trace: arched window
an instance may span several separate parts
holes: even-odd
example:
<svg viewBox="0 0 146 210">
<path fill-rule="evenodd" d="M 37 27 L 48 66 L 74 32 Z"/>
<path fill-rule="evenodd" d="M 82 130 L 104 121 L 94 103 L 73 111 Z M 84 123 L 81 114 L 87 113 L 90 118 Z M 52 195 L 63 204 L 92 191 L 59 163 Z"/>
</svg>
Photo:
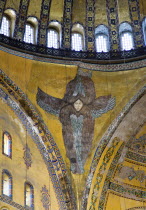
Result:
<svg viewBox="0 0 146 210">
<path fill-rule="evenodd" d="M 29 17 L 27 20 L 26 26 L 25 26 L 24 41 L 28 43 L 36 44 L 37 42 L 37 33 L 38 23 L 37 18 L 33 17 Z"/>
<path fill-rule="evenodd" d="M 145 17 L 142 23 L 143 33 L 144 39 L 144 43 L 146 46 L 146 19 Z"/>
<path fill-rule="evenodd" d="M 95 40 L 96 52 L 108 52 L 110 48 L 109 43 L 109 31 L 107 27 L 103 25 L 99 25 L 95 30 Z"/>
<path fill-rule="evenodd" d="M 3 133 L 3 147 L 2 145 L 3 150 L 3 154 L 11 158 L 12 156 L 12 139 L 10 134 L 6 131 Z"/>
<path fill-rule="evenodd" d="M 126 22 L 125 22 L 121 24 L 119 28 L 120 45 L 120 47 L 122 51 L 125 50 L 129 50 L 134 49 L 134 42 L 133 37 L 132 28 L 130 24 Z"/>
<path fill-rule="evenodd" d="M 59 49 L 59 35 L 57 31 L 57 30 L 51 28 L 48 30 L 47 41 L 47 47 L 52 48 L 52 47 L 57 49 L 58 47 Z"/>
<path fill-rule="evenodd" d="M 6 36 L 14 37 L 13 36 L 13 34 L 15 26 L 16 14 L 14 10 L 10 9 L 6 9 L 4 12 L 4 14 L 1 25 L 0 32 L 0 33 L 5 35 Z"/>
<path fill-rule="evenodd" d="M 30 183 L 26 182 L 25 185 L 25 206 L 32 207 L 34 206 L 34 192 L 33 187 Z"/>
<path fill-rule="evenodd" d="M 83 26 L 79 23 L 75 23 L 77 24 L 74 24 L 72 28 L 71 43 L 71 49 L 77 51 L 83 51 L 85 47 L 83 46 L 85 45 L 84 40 L 84 30 Z"/>
<path fill-rule="evenodd" d="M 3 170 L 2 177 L 2 194 L 10 197 L 11 199 L 12 197 L 12 177 L 10 173 L 6 170 Z"/>
<path fill-rule="evenodd" d="M 0 33 L 5 35 L 6 36 L 10 36 L 10 20 L 7 16 L 3 16 L 2 21 L 0 32 Z"/>
</svg>

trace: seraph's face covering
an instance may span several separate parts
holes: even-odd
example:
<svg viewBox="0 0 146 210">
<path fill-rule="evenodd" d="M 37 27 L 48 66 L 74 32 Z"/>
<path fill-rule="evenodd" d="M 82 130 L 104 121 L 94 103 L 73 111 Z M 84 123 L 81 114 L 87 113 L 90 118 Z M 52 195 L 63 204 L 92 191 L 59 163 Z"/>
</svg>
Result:
<svg viewBox="0 0 146 210">
<path fill-rule="evenodd" d="M 96 98 L 95 88 L 92 79 L 88 76 L 81 75 L 77 74 L 76 77 L 67 84 L 66 91 L 63 99 L 56 98 L 49 95 L 45 93 L 40 89 L 38 89 L 37 97 L 37 101 L 38 105 L 46 111 L 54 115 L 58 116 L 60 121 L 62 124 L 62 132 L 67 156 L 70 160 L 71 166 L 71 171 L 74 173 L 78 173 L 80 174 L 84 172 L 84 165 L 87 158 L 91 149 L 94 132 L 94 124 L 95 118 L 99 117 L 103 114 L 112 109 L 115 105 L 115 98 L 112 98 L 110 95 L 106 96 L 101 96 L 98 98 Z"/>
</svg>

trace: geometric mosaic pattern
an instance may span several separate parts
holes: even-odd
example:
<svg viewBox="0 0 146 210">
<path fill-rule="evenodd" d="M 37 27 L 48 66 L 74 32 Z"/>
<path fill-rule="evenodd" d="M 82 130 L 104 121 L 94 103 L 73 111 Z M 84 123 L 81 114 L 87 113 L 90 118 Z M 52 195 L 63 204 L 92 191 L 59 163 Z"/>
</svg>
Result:
<svg viewBox="0 0 146 210">
<path fill-rule="evenodd" d="M 117 0 L 106 0 L 107 14 L 107 16 L 108 24 L 111 30 L 110 31 L 110 37 L 111 41 L 110 46 L 111 44 L 111 50 L 115 51 L 116 52 L 119 48 L 119 41 L 118 36 L 119 38 L 118 32 L 118 28 L 119 22 L 118 15 Z"/>
<path fill-rule="evenodd" d="M 1 26 L 1 25 L 3 14 L 5 8 L 6 0 L 1 0 L 0 3 L 0 28 Z"/>
<path fill-rule="evenodd" d="M 46 45 L 47 41 L 47 32 L 48 26 L 49 14 L 50 10 L 51 0 L 43 0 L 42 3 L 41 12 L 40 19 L 40 23 L 38 31 L 38 44 Z"/>
<path fill-rule="evenodd" d="M 135 47 L 141 47 L 143 46 L 142 29 L 140 19 L 140 13 L 139 4 L 139 0 L 128 0 L 129 5 L 129 9 L 130 17 L 133 28 L 134 35 Z"/>
<path fill-rule="evenodd" d="M 20 3 L 19 9 L 19 13 L 18 14 L 20 15 L 17 15 L 16 21 L 14 34 L 14 38 L 18 39 L 19 40 L 23 40 L 24 30 L 25 32 L 25 25 L 27 18 L 27 14 L 29 3 L 31 1 L 27 0 L 21 0 Z"/>
<path fill-rule="evenodd" d="M 94 27 L 95 11 L 95 0 L 87 0 L 86 3 L 86 12 L 87 10 L 86 15 L 86 34 L 87 46 L 87 50 L 95 51 L 94 50 L 94 40 L 95 40 L 94 36 L 95 30 L 94 32 Z"/>
<path fill-rule="evenodd" d="M 72 21 L 71 17 L 72 11 L 72 6 L 73 0 L 65 0 L 64 3 L 64 8 L 63 23 L 62 39 L 62 47 L 65 48 L 70 49 L 71 45 L 71 29 Z"/>
</svg>

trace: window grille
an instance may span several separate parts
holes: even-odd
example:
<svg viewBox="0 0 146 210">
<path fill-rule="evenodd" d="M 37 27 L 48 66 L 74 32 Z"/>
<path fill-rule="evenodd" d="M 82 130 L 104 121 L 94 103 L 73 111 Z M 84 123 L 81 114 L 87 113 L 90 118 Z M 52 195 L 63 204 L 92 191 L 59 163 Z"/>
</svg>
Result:
<svg viewBox="0 0 146 210">
<path fill-rule="evenodd" d="M 73 33 L 72 36 L 72 50 L 79 51 L 83 50 L 83 44 L 82 35 L 78 33 Z"/>
<path fill-rule="evenodd" d="M 108 48 L 107 43 L 108 37 L 106 35 L 102 34 L 101 35 L 97 35 L 96 38 L 96 51 L 99 52 L 108 52 Z"/>
<path fill-rule="evenodd" d="M 10 21 L 9 20 L 5 15 L 2 20 L 1 29 L 0 28 L 0 33 L 5 35 L 6 36 L 10 36 Z"/>
<path fill-rule="evenodd" d="M 53 29 L 49 29 L 48 31 L 47 44 L 48 47 L 50 48 L 54 47 L 52 48 L 59 48 L 59 35 L 57 31 Z"/>
<path fill-rule="evenodd" d="M 29 24 L 26 24 L 25 30 L 24 39 L 25 42 L 34 44 L 34 27 Z"/>
</svg>

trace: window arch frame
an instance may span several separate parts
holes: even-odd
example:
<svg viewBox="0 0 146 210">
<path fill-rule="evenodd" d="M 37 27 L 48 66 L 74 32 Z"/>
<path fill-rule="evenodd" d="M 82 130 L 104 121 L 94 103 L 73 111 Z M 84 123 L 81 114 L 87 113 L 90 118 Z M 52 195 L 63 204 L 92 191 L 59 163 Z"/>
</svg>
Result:
<svg viewBox="0 0 146 210">
<path fill-rule="evenodd" d="M 57 49 L 61 48 L 62 34 L 62 26 L 60 22 L 56 20 L 51 20 L 48 24 L 47 35 L 46 42 L 47 44 L 45 45 L 49 48 L 53 48 L 51 47 L 53 46 L 49 46 L 48 33 L 50 30 L 54 31 L 57 35 L 57 42 L 56 43 L 57 47 L 56 48 L 52 47 L 55 49 Z"/>
<path fill-rule="evenodd" d="M 13 181 L 11 173 L 6 169 L 3 169 L 2 174 L 2 195 L 8 197 L 6 198 L 12 199 L 13 193 Z M 6 175 L 9 179 L 9 184 L 8 182 L 9 186 L 9 195 L 5 194 L 4 191 L 4 175 Z"/>
<path fill-rule="evenodd" d="M 24 184 L 24 203 L 25 207 L 29 208 L 33 208 L 34 206 L 34 188 L 32 184 L 30 182 L 26 181 Z M 31 202 L 30 200 L 31 203 L 29 207 L 29 205 L 27 205 L 27 201 L 26 188 L 28 185 L 29 187 L 29 188 L 31 191 L 31 196 L 30 194 L 31 198 Z"/>
<path fill-rule="evenodd" d="M 95 42 L 94 47 L 95 45 L 95 50 L 97 53 L 104 52 L 104 53 L 109 52 L 111 48 L 110 44 L 110 40 L 109 29 L 106 25 L 102 24 L 101 24 L 96 27 L 95 28 Z M 106 50 L 101 50 L 99 49 L 98 51 L 97 46 L 97 37 L 102 35 L 104 37 L 106 37 L 106 45 L 105 43 L 106 47 Z"/>
<path fill-rule="evenodd" d="M 80 51 L 84 51 L 86 47 L 85 46 L 85 30 L 83 25 L 79 22 L 74 22 L 76 23 L 73 23 L 71 30 L 71 50 Z M 74 34 L 78 34 L 81 38 L 81 48 L 82 49 L 78 50 L 73 49 L 72 42 L 73 42 L 72 38 Z"/>
<path fill-rule="evenodd" d="M 27 19 L 24 32 L 23 39 L 24 42 L 30 44 L 37 44 L 37 40 L 38 28 L 38 19 L 34 16 L 29 16 Z M 25 41 L 26 27 L 27 25 L 31 28 L 33 32 L 32 36 L 33 38 L 32 37 L 33 41 L 32 42 L 28 41 L 30 42 Z"/>
<path fill-rule="evenodd" d="M 6 17 L 9 21 L 9 37 L 13 37 L 15 27 L 16 15 L 16 11 L 12 8 L 9 8 L 5 9 L 5 10 L 3 14 L 3 17 Z M 2 21 L 1 24 L 2 26 Z M 1 25 L 0 27 L 1 29 Z"/>
<path fill-rule="evenodd" d="M 123 51 L 129 51 L 135 49 L 134 36 L 133 29 L 130 23 L 126 21 L 124 22 L 122 22 L 119 26 L 119 38 L 120 50 Z M 122 45 L 122 40 L 121 39 L 123 35 L 124 34 L 129 34 L 131 37 L 132 48 L 130 49 L 124 49 Z"/>
<path fill-rule="evenodd" d="M 12 138 L 9 132 L 7 131 L 3 131 L 2 138 L 2 154 L 12 159 Z M 6 144 L 8 144 L 7 148 L 8 146 L 7 150 L 9 151 L 5 152 L 6 148 L 4 147 L 6 146 L 5 143 L 5 135 L 8 137 L 9 141 L 10 142 Z"/>
</svg>

